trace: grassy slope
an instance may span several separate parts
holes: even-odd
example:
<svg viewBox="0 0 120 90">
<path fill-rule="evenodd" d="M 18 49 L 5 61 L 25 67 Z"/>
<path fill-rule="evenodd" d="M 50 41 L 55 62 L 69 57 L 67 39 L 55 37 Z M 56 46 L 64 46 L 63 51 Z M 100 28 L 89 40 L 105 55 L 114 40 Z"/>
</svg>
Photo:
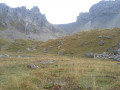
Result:
<svg viewBox="0 0 120 90">
<path fill-rule="evenodd" d="M 2 39 L 0 41 L 0 47 L 5 45 L 5 50 L 0 50 L 0 54 L 6 54 L 10 55 L 10 58 L 0 58 L 0 90 L 44 90 L 44 87 L 49 87 L 50 89 L 51 83 L 52 82 L 59 84 L 57 85 L 63 86 L 63 90 L 119 90 L 120 86 L 120 66 L 117 61 L 102 60 L 98 60 L 82 58 L 78 58 L 65 56 L 62 56 L 54 55 L 60 50 L 56 47 L 61 46 L 61 50 L 62 50 L 67 54 L 73 55 L 76 56 L 83 56 L 85 52 L 89 51 L 96 52 L 102 52 L 106 50 L 108 48 L 114 45 L 117 49 L 117 44 L 120 39 L 120 29 L 114 29 L 112 30 L 99 30 L 85 31 L 63 38 L 55 40 L 50 40 L 44 43 L 35 41 L 17 40 L 14 42 L 9 41 Z M 99 46 L 97 43 L 99 39 L 98 36 L 101 35 L 106 36 L 110 36 L 113 38 L 109 39 L 104 38 L 102 39 L 105 43 L 105 46 Z M 28 63 L 29 64 L 34 64 L 39 66 L 41 68 L 33 70 L 28 68 L 27 67 Z M 38 62 L 42 61 L 53 61 L 51 60 L 56 59 L 56 61 L 52 64 L 42 64 Z M 48 48 L 48 52 L 49 53 L 45 54 L 40 53 L 40 51 L 44 48 Z M 26 48 L 33 48 L 38 49 L 35 51 L 26 51 Z M 86 46 L 79 47 L 83 42 L 87 42 Z M 53 48 L 49 48 L 49 44 L 53 46 Z M 61 44 L 61 40 L 64 44 L 60 45 Z M 18 57 L 18 56 L 23 56 L 19 58 Z M 55 53 L 53 54 L 49 54 L 50 53 Z"/>
<path fill-rule="evenodd" d="M 120 40 L 120 29 L 108 29 L 104 30 L 94 30 L 86 31 L 82 31 L 79 33 L 73 34 L 69 36 L 59 39 L 55 40 L 50 40 L 42 44 L 40 48 L 38 49 L 43 50 L 41 49 L 46 48 L 48 49 L 48 53 L 53 53 L 57 54 L 58 51 L 62 51 L 66 53 L 67 54 L 77 56 L 84 56 L 86 52 L 90 51 L 94 53 L 102 53 L 107 51 L 107 49 L 113 47 L 111 46 L 115 46 L 115 48 L 118 48 L 118 43 Z M 103 46 L 98 45 L 98 41 L 101 40 L 106 44 Z M 103 35 L 104 38 L 101 39 L 97 37 L 101 35 Z M 84 46 L 81 46 L 85 41 L 88 44 Z M 110 39 L 108 39 L 104 37 L 109 36 L 112 38 Z M 49 48 L 49 45 L 52 45 L 53 47 L 54 48 Z M 59 43 L 61 42 L 65 43 L 62 45 Z M 58 50 L 58 46 L 61 46 L 60 50 L 59 48 Z"/>
<path fill-rule="evenodd" d="M 0 48 L 4 47 L 4 50 L 1 50 L 1 52 L 11 52 L 9 53 L 14 52 L 23 52 L 28 51 L 25 49 L 30 48 L 31 50 L 35 49 L 40 46 L 42 42 L 38 41 L 30 40 L 23 40 L 19 39 L 14 41 L 10 41 L 5 39 L 0 39 Z"/>
</svg>

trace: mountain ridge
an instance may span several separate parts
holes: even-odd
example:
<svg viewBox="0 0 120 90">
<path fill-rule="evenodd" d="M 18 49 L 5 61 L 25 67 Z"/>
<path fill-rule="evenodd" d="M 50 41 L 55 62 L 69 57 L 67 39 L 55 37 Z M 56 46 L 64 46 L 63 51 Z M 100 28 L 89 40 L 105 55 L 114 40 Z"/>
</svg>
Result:
<svg viewBox="0 0 120 90">
<path fill-rule="evenodd" d="M 120 9 L 119 11 L 120 5 L 120 0 L 112 0 L 104 1 L 105 0 L 98 2 L 99 3 L 93 5 L 89 10 L 89 12 L 83 12 L 78 15 L 80 16 L 77 16 L 77 18 L 76 22 L 71 23 L 67 24 L 61 24 L 57 26 L 59 26 L 66 31 L 68 35 L 73 33 L 78 32 L 82 30 L 100 29 L 105 29 L 116 28 L 120 28 Z"/>
<path fill-rule="evenodd" d="M 51 24 L 47 21 L 46 16 L 40 12 L 39 8 L 36 6 L 35 6 L 31 9 L 30 10 L 26 9 L 26 7 L 22 6 L 24 7 L 12 8 L 11 8 L 3 3 L 1 3 L 0 6 L 0 32 L 6 37 L 14 40 L 19 39 L 27 39 L 38 40 L 45 41 L 51 39 L 55 39 L 57 38 L 65 35 L 65 33 L 62 29 L 55 25 Z M 18 35 L 19 37 L 16 36 Z"/>
</svg>

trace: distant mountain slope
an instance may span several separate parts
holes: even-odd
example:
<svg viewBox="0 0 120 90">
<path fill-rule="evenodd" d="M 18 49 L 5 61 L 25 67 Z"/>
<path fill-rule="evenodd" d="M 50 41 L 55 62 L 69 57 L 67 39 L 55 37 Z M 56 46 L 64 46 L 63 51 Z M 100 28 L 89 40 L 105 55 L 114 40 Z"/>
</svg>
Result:
<svg viewBox="0 0 120 90">
<path fill-rule="evenodd" d="M 115 28 L 119 28 L 120 26 L 120 0 L 114 0 L 116 1 L 112 0 L 103 0 L 99 2 L 100 3 L 95 4 L 90 8 L 89 12 L 82 13 L 81 12 L 77 18 L 76 22 L 72 23 L 73 24 L 60 25 L 58 25 L 68 33 L 66 34 L 72 34 L 70 33 L 78 32 L 82 30 L 98 29 L 102 29 Z M 75 27 L 69 28 L 72 26 L 77 26 Z"/>
<path fill-rule="evenodd" d="M 39 8 L 35 6 L 36 7 L 34 7 L 30 10 L 26 9 L 26 7 L 15 8 L 11 8 L 8 6 L 2 3 L 0 5 L 0 34 L 3 36 L 0 36 L 0 37 L 4 36 L 2 37 L 8 38 L 13 40 L 18 39 L 23 39 L 38 40 L 45 41 L 51 39 L 55 39 L 57 38 L 65 35 L 65 33 L 62 29 L 57 26 L 50 24 L 47 20 L 45 16 L 46 15 L 41 14 Z"/>
<path fill-rule="evenodd" d="M 97 53 L 101 53 L 105 52 L 109 54 L 110 53 L 112 53 L 111 50 L 114 51 L 118 50 L 119 47 L 120 49 L 120 29 L 118 28 L 114 29 L 110 29 L 98 30 L 99 29 L 94 30 L 82 31 L 78 33 L 73 34 L 68 36 L 53 40 L 49 40 L 45 42 L 38 41 L 32 40 L 24 40 L 20 39 L 13 41 L 12 41 L 5 39 L 1 39 L 0 37 L 0 51 L 2 52 L 6 51 L 15 52 L 31 52 L 48 53 L 53 54 L 66 55 L 73 56 L 84 57 L 87 52 Z"/>
<path fill-rule="evenodd" d="M 64 37 L 59 39 L 54 40 L 50 40 L 44 43 L 42 43 L 40 47 L 38 47 L 40 51 L 45 50 L 46 50 L 47 53 L 59 54 L 61 51 L 61 54 L 73 56 L 85 56 L 85 53 L 89 52 L 98 53 L 102 53 L 104 52 L 111 53 L 107 51 L 111 48 L 115 48 L 113 49 L 116 50 L 120 47 L 120 29 L 115 28 L 117 29 L 112 29 L 98 30 L 94 30 L 82 31 L 78 33 L 73 34 L 69 36 Z M 104 45 L 99 45 L 102 43 Z"/>
</svg>

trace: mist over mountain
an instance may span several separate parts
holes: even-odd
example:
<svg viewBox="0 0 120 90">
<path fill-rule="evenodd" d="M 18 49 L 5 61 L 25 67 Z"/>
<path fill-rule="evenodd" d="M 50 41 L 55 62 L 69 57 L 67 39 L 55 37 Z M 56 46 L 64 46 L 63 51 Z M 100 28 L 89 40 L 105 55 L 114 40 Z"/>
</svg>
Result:
<svg viewBox="0 0 120 90">
<path fill-rule="evenodd" d="M 93 5 L 89 10 L 89 12 L 86 12 L 80 13 L 78 17 L 77 18 L 76 22 L 75 22 L 68 24 L 64 24 L 58 25 L 68 33 L 66 34 L 72 34 L 70 33 L 78 32 L 82 30 L 98 29 L 116 28 L 119 28 L 120 26 L 120 0 L 103 0 L 98 3 Z"/>
<path fill-rule="evenodd" d="M 55 39 L 57 38 L 65 35 L 65 32 L 60 28 L 59 27 L 49 23 L 46 18 L 44 14 L 41 14 L 41 13 L 38 7 L 36 6 L 35 6 L 30 10 L 26 9 L 26 7 L 22 6 L 24 7 L 12 8 L 11 8 L 3 3 L 1 3 L 0 6 L 0 37 L 8 38 L 14 40 L 19 39 L 23 39 L 38 40 L 45 41 L 51 39 Z"/>
</svg>

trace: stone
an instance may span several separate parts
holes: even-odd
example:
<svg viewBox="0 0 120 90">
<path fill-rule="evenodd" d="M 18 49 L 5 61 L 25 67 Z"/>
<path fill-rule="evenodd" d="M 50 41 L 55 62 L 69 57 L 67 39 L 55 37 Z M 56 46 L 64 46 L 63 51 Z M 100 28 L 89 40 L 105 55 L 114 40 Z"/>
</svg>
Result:
<svg viewBox="0 0 120 90">
<path fill-rule="evenodd" d="M 55 62 L 56 60 L 57 59 L 53 59 L 52 62 Z"/>
<path fill-rule="evenodd" d="M 113 50 L 113 48 L 108 48 L 107 50 L 108 52 L 112 52 Z"/>
<path fill-rule="evenodd" d="M 0 55 L 0 58 L 9 58 L 10 56 L 6 54 L 2 55 Z"/>
<path fill-rule="evenodd" d="M 2 56 L 8 58 L 10 57 L 10 56 L 6 54 L 4 55 Z"/>
<path fill-rule="evenodd" d="M 116 55 L 114 58 L 114 60 L 119 61 L 120 63 L 120 55 Z"/>
<path fill-rule="evenodd" d="M 91 52 L 87 52 L 85 55 L 90 58 L 93 58 L 94 56 L 95 55 Z"/>
<path fill-rule="evenodd" d="M 40 61 L 41 64 L 53 64 L 53 61 Z"/>
<path fill-rule="evenodd" d="M 106 54 L 108 53 L 104 52 L 101 54 L 94 54 L 94 58 L 107 59 L 114 59 L 114 56 L 116 55 L 110 54 Z"/>
<path fill-rule="evenodd" d="M 101 55 L 101 58 L 104 59 L 108 59 L 109 57 L 109 55 L 105 52 L 104 51 Z"/>
<path fill-rule="evenodd" d="M 47 53 L 47 48 L 43 48 L 42 52 L 45 53 Z"/>
<path fill-rule="evenodd" d="M 1 46 L 0 50 L 1 48 L 1 50 L 5 50 L 6 45 L 2 45 L 4 46 Z"/>
<path fill-rule="evenodd" d="M 21 58 L 21 56 L 18 56 L 18 58 Z"/>
<path fill-rule="evenodd" d="M 98 43 L 101 47 L 102 46 L 104 45 L 104 42 L 101 40 L 99 40 Z"/>
<path fill-rule="evenodd" d="M 100 39 L 104 37 L 101 35 L 97 37 L 100 38 Z"/>
<path fill-rule="evenodd" d="M 59 65 L 56 64 L 55 66 L 57 67 Z"/>
<path fill-rule="evenodd" d="M 2 56 L 4 55 L 0 55 L 0 58 L 4 57 Z"/>
<path fill-rule="evenodd" d="M 72 66 L 73 65 L 76 63 L 72 62 Z"/>
<path fill-rule="evenodd" d="M 114 50 L 113 53 L 115 55 L 120 55 L 120 49 L 116 50 Z"/>
<path fill-rule="evenodd" d="M 58 46 L 58 49 L 62 48 L 60 47 L 62 46 Z"/>
<path fill-rule="evenodd" d="M 118 48 L 120 48 L 120 41 L 118 44 Z"/>
<path fill-rule="evenodd" d="M 115 57 L 115 55 L 111 55 L 110 54 L 109 59 L 114 59 Z"/>
<path fill-rule="evenodd" d="M 30 64 L 26 66 L 31 69 L 38 69 L 40 67 L 33 64 Z"/>
<path fill-rule="evenodd" d="M 117 50 L 117 51 L 120 56 L 120 49 Z"/>
<path fill-rule="evenodd" d="M 26 48 L 27 52 L 28 51 L 32 50 L 30 48 Z"/>
<path fill-rule="evenodd" d="M 64 55 L 64 52 L 60 51 L 59 50 L 58 55 Z"/>
<path fill-rule="evenodd" d="M 87 44 L 88 43 L 84 42 L 79 46 L 81 47 L 87 45 Z"/>
<path fill-rule="evenodd" d="M 88 44 L 85 42 L 81 44 L 84 46 Z"/>
<path fill-rule="evenodd" d="M 107 39 L 111 39 L 111 37 L 109 36 L 104 37 Z"/>
<path fill-rule="evenodd" d="M 102 53 L 103 56 L 107 56 L 108 54 L 105 52 Z"/>
<path fill-rule="evenodd" d="M 117 50 L 113 50 L 113 53 L 114 55 L 118 55 L 118 51 Z"/>
<path fill-rule="evenodd" d="M 53 46 L 51 45 L 49 45 L 49 48 L 53 48 Z"/>
</svg>

